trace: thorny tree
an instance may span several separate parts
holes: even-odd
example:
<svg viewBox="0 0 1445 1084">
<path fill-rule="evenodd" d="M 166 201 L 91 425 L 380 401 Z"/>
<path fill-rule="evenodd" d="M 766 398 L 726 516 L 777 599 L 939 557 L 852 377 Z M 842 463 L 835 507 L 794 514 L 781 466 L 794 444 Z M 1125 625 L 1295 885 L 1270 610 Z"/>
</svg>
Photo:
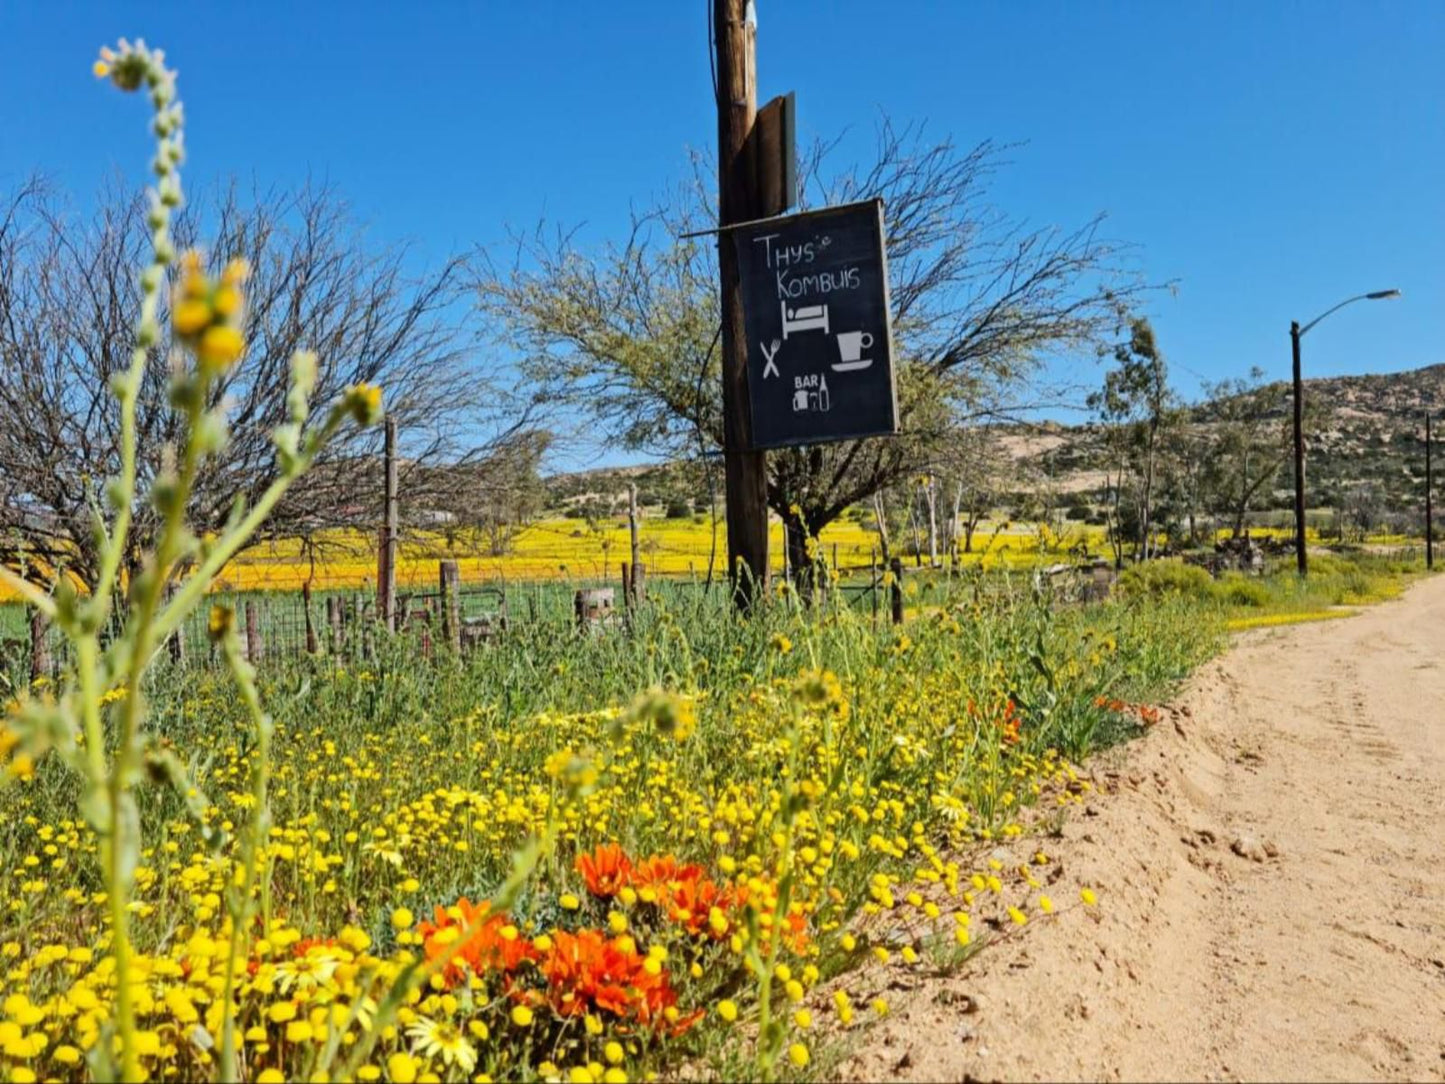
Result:
<svg viewBox="0 0 1445 1084">
<path fill-rule="evenodd" d="M 240 196 L 232 186 L 181 214 L 172 228 L 176 245 L 185 249 L 206 238 L 212 267 L 243 256 L 252 266 L 246 324 L 247 354 L 212 393 L 216 403 L 226 401 L 231 438 L 225 452 L 197 481 L 187 518 L 201 531 L 219 526 L 238 497 L 251 501 L 271 483 L 277 470 L 270 434 L 284 419 L 289 357 L 304 345 L 321 357 L 313 403 L 326 404 L 351 384 L 385 385 L 389 409 L 404 435 L 402 488 L 414 508 L 430 504 L 427 486 L 451 493 L 444 477 L 412 468 L 442 461 L 483 462 L 528 434 L 528 413 L 479 377 L 453 301 L 465 281 L 456 258 L 416 280 L 407 277 L 403 249 L 368 250 L 360 229 L 336 196 L 325 188 Z M 78 219 L 39 181 L 19 187 L 0 210 L 0 561 L 42 584 L 62 567 L 88 585 L 96 573 L 95 508 L 105 506 L 95 487 L 118 470 L 120 419 L 107 382 L 127 365 L 140 298 L 134 271 L 149 240 L 141 198 L 115 190 L 104 192 L 91 219 Z M 363 430 L 335 442 L 274 512 L 263 534 L 300 536 L 313 551 L 331 526 L 375 524 L 380 490 L 379 435 Z M 183 436 L 167 400 L 169 341 L 154 349 L 137 408 L 140 480 L 148 484 Z M 132 559 L 148 547 L 158 517 L 149 507 L 136 509 Z"/>
<path fill-rule="evenodd" d="M 947 140 L 932 142 L 918 129 L 882 123 L 871 167 L 828 173 L 833 146 L 818 145 L 807 155 L 805 204 L 826 205 L 877 197 L 884 199 L 902 436 L 772 452 L 769 456 L 768 505 L 788 522 L 793 568 L 808 568 L 803 542 L 854 504 L 903 479 L 923 473 L 963 424 L 1043 396 L 1032 383 L 1047 355 L 1094 354 L 1145 286 L 1127 272 L 1125 247 L 1104 237 L 1098 217 L 1073 230 L 1029 227 L 988 205 L 988 181 L 1001 163 L 1002 149 L 988 141 L 964 152 Z M 636 216 L 627 239 L 589 252 L 572 235 L 539 229 L 518 239 L 514 261 L 487 260 L 478 287 L 482 306 L 541 388 L 597 418 L 607 436 L 635 450 L 670 456 L 714 454 L 722 442 L 717 272 L 714 242 L 680 237 L 717 220 L 705 163 L 695 163 L 695 180 L 649 214 Z"/>
</svg>

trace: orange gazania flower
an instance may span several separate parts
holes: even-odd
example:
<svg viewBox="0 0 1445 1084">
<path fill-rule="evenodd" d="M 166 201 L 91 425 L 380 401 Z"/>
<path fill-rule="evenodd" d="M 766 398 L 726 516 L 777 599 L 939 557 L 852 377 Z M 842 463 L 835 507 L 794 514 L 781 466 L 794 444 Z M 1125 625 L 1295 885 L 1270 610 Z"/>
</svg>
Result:
<svg viewBox="0 0 1445 1084">
<path fill-rule="evenodd" d="M 612 897 L 629 884 L 633 869 L 631 861 L 617 843 L 601 844 L 590 854 L 579 854 L 575 861 L 575 867 L 582 876 L 588 892 L 595 897 L 606 899 Z"/>
<path fill-rule="evenodd" d="M 724 936 L 723 931 L 712 930 L 708 922 L 713 906 L 727 913 L 737 902 L 732 892 L 704 876 L 698 870 L 698 875 L 676 880 L 669 884 L 667 892 L 659 900 L 671 920 L 683 926 L 694 936 L 707 935 L 716 940 Z"/>
<path fill-rule="evenodd" d="M 661 855 L 641 860 L 632 872 L 631 885 L 640 891 L 651 888 L 658 902 L 664 901 L 675 889 L 678 884 L 701 877 L 703 873 L 701 867 L 693 864 L 679 865 L 675 857 L 671 855 Z"/>
<path fill-rule="evenodd" d="M 539 954 L 529 939 L 523 938 L 504 912 L 490 913 L 490 902 L 474 904 L 464 897 L 454 906 L 460 917 L 453 917 L 447 908 L 436 907 L 433 921 L 424 921 L 418 926 L 427 959 L 434 960 L 452 953 L 442 974 L 447 982 L 454 983 L 463 978 L 466 968 L 477 974 L 492 970 L 510 974 L 527 961 L 536 959 Z M 455 947 L 458 939 L 463 939 L 460 948 Z"/>
<path fill-rule="evenodd" d="M 596 929 L 582 929 L 572 933 L 558 929 L 552 935 L 552 945 L 538 965 L 547 982 L 547 1001 L 560 1016 L 578 1016 L 598 1009 L 620 1018 L 648 1023 L 660 1018 L 665 1010 L 677 1002 L 665 969 L 657 967 L 649 971 L 646 957 L 637 953 L 630 939 L 608 938 Z"/>
</svg>

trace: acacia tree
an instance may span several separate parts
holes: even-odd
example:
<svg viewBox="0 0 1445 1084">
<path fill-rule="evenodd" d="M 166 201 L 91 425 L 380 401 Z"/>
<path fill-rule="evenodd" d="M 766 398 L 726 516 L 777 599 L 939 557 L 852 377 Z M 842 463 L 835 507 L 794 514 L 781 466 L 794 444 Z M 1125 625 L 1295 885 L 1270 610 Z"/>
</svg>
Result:
<svg viewBox="0 0 1445 1084">
<path fill-rule="evenodd" d="M 1002 161 L 1002 149 L 990 141 L 963 151 L 948 140 L 930 141 L 920 129 L 881 124 L 871 165 L 834 172 L 835 146 L 818 144 L 804 158 L 805 208 L 878 197 L 884 200 L 901 436 L 774 451 L 768 455 L 768 505 L 788 524 L 793 568 L 807 568 L 806 541 L 847 508 L 927 468 L 937 448 L 971 418 L 1021 394 L 1047 354 L 1094 352 L 1143 285 L 1125 272 L 1126 248 L 1104 236 L 1100 217 L 1073 229 L 1028 226 L 999 212 L 988 203 L 988 182 Z M 631 450 L 667 457 L 714 454 L 723 440 L 716 243 L 682 236 L 717 222 L 707 163 L 695 159 L 693 180 L 646 214 L 635 217 L 628 237 L 590 250 L 574 234 L 541 228 L 517 238 L 509 260 L 485 257 L 477 285 L 480 305 L 546 396 L 592 417 L 604 437 Z"/>
<path fill-rule="evenodd" d="M 1018 472 L 989 425 L 973 425 L 961 429 L 950 437 L 937 451 L 934 462 L 940 476 L 949 514 L 945 519 L 945 548 L 951 552 L 957 543 L 957 532 L 962 532 L 962 553 L 972 553 L 974 537 L 979 525 L 999 501 L 1006 478 Z"/>
<path fill-rule="evenodd" d="M 1264 372 L 1256 366 L 1246 378 L 1218 382 L 1207 389 L 1211 400 L 1202 412 L 1211 429 L 1210 452 L 1204 480 L 1213 510 L 1229 519 L 1235 539 L 1242 533 L 1252 503 L 1260 492 L 1273 483 L 1291 452 L 1291 431 L 1287 409 L 1290 388 L 1283 382 L 1263 383 Z"/>
<path fill-rule="evenodd" d="M 1177 419 L 1175 395 L 1169 387 L 1167 366 L 1148 319 L 1136 318 L 1131 321 L 1129 338 L 1116 345 L 1114 352 L 1116 367 L 1106 374 L 1103 388 L 1089 397 L 1089 403 L 1104 424 L 1114 472 L 1110 527 L 1117 565 L 1121 559 L 1122 529 L 1120 514 L 1125 471 L 1134 478 L 1133 499 L 1137 514 L 1136 557 L 1147 560 L 1152 550 L 1155 485 L 1162 429 Z"/>
<path fill-rule="evenodd" d="M 223 403 L 231 440 L 197 480 L 186 516 L 200 531 L 217 529 L 238 500 L 250 502 L 271 484 L 278 469 L 270 434 L 285 418 L 288 360 L 297 349 L 315 349 L 320 359 L 313 402 L 325 404 L 351 384 L 383 385 L 389 411 L 404 435 L 407 469 L 441 461 L 486 460 L 528 430 L 530 415 L 479 373 L 461 322 L 469 309 L 453 304 L 465 283 L 459 258 L 414 279 L 406 274 L 404 249 L 370 247 L 344 204 L 330 190 L 264 191 L 244 197 L 231 185 L 179 214 L 170 229 L 178 251 L 209 238 L 205 261 L 215 269 L 240 256 L 251 266 L 244 326 L 247 353 L 215 386 L 208 409 Z M 78 218 L 43 184 L 34 180 L 13 192 L 0 210 L 0 562 L 43 583 L 63 568 L 87 585 L 94 582 L 99 551 L 94 523 L 105 502 L 95 487 L 119 471 L 119 412 L 108 382 L 128 364 L 141 295 L 133 274 L 150 240 L 142 198 L 116 189 L 103 192 L 92 217 Z M 277 507 L 261 533 L 321 538 L 327 526 L 375 523 L 380 491 L 379 437 L 373 429 L 333 441 L 308 475 Z M 138 472 L 143 484 L 154 478 L 185 435 L 167 393 L 172 342 L 156 344 L 137 403 Z M 160 520 L 155 508 L 136 507 L 131 559 L 145 551 Z M 402 488 L 424 504 L 426 475 L 403 473 Z"/>
</svg>

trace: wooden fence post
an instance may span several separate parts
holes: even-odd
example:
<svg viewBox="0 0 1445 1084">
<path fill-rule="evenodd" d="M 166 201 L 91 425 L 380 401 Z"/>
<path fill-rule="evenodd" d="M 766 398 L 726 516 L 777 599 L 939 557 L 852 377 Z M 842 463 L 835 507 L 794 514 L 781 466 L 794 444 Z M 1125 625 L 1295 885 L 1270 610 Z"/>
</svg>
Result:
<svg viewBox="0 0 1445 1084">
<path fill-rule="evenodd" d="M 30 611 L 31 669 L 31 678 L 32 682 L 43 677 L 49 678 L 52 667 L 52 661 L 47 638 L 49 623 L 47 616 L 38 607 Z"/>
<path fill-rule="evenodd" d="M 634 601 L 632 577 L 634 565 L 628 562 L 624 561 L 620 563 L 621 580 L 624 608 L 629 620 L 633 609 Z"/>
<path fill-rule="evenodd" d="M 173 665 L 183 665 L 185 661 L 184 623 L 181 623 L 168 639 L 167 646 Z M 165 590 L 165 598 L 167 602 L 172 599 L 176 591 L 176 587 L 173 581 L 167 584 Z"/>
<path fill-rule="evenodd" d="M 327 597 L 327 618 L 331 641 L 331 649 L 332 653 L 339 656 L 343 653 L 344 647 L 343 607 L 345 602 L 340 597 L 332 595 Z"/>
<path fill-rule="evenodd" d="M 244 609 L 246 657 L 253 665 L 261 661 L 264 656 L 264 646 L 260 633 L 257 608 L 255 602 L 251 600 L 246 600 Z"/>
<path fill-rule="evenodd" d="M 870 572 L 870 592 L 872 608 L 872 619 L 876 629 L 879 613 L 879 598 L 880 576 L 877 560 L 877 547 L 871 547 L 869 568 Z"/>
<path fill-rule="evenodd" d="M 901 558 L 893 557 L 891 563 L 890 570 L 894 579 L 890 587 L 892 623 L 896 625 L 902 625 L 904 618 L 903 580 L 903 566 Z"/>
<path fill-rule="evenodd" d="M 633 572 L 632 578 L 625 583 L 624 588 L 631 591 L 626 600 L 629 609 L 641 601 L 639 586 L 635 572 L 640 565 L 639 521 L 640 517 L 637 499 L 637 488 L 635 483 L 629 483 L 629 507 L 630 561 Z"/>
<path fill-rule="evenodd" d="M 384 464 L 383 521 L 380 538 L 381 543 L 378 562 L 378 596 L 379 616 L 388 631 L 395 632 L 397 628 L 396 613 L 396 569 L 398 524 L 396 443 L 397 429 L 394 418 L 388 417 L 385 422 Z"/>
<path fill-rule="evenodd" d="M 441 560 L 439 564 L 439 585 L 441 597 L 442 624 L 446 641 L 450 644 L 452 651 L 459 654 L 461 649 L 461 619 L 459 589 L 459 566 L 455 560 Z"/>
<path fill-rule="evenodd" d="M 646 566 L 641 563 L 634 563 L 631 574 L 631 583 L 634 599 L 634 605 L 640 604 L 645 598 L 645 588 Z"/>
<path fill-rule="evenodd" d="M 314 655 L 319 652 L 319 643 L 312 615 L 312 593 L 310 580 L 309 579 L 302 584 L 302 600 L 303 606 L 306 650 L 308 654 Z"/>
</svg>

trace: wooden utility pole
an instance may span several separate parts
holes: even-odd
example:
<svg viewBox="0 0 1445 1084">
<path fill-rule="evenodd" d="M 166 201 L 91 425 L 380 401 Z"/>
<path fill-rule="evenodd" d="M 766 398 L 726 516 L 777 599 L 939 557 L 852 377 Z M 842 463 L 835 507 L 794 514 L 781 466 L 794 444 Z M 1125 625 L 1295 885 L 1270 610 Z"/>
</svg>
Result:
<svg viewBox="0 0 1445 1084">
<path fill-rule="evenodd" d="M 1433 487 L 1430 414 L 1426 412 L 1425 419 L 1425 511 L 1426 557 L 1427 570 L 1433 570 L 1433 512 L 1432 495 Z"/>
<path fill-rule="evenodd" d="M 732 237 L 725 231 L 718 234 L 720 282 L 726 512 L 730 579 L 738 605 L 745 610 L 767 585 L 768 567 L 766 454 L 753 448 L 747 372 L 747 346 L 739 269 Z M 756 114 L 756 22 L 750 17 L 752 5 L 744 0 L 712 0 L 716 54 L 719 167 L 719 225 L 723 227 L 778 212 L 762 204 L 753 137 Z"/>
<path fill-rule="evenodd" d="M 1303 434 L 1303 397 L 1300 346 L 1301 330 L 1298 322 L 1292 322 L 1290 329 L 1292 348 L 1293 420 L 1293 449 L 1295 490 L 1294 499 L 1296 530 L 1296 550 L 1297 570 L 1300 577 L 1307 577 L 1305 482 L 1305 452 Z"/>
<path fill-rule="evenodd" d="M 384 516 L 378 565 L 378 605 L 381 619 L 388 631 L 396 631 L 395 599 L 398 514 L 396 443 L 397 430 L 395 420 L 388 416 L 385 423 L 384 466 Z"/>
</svg>

